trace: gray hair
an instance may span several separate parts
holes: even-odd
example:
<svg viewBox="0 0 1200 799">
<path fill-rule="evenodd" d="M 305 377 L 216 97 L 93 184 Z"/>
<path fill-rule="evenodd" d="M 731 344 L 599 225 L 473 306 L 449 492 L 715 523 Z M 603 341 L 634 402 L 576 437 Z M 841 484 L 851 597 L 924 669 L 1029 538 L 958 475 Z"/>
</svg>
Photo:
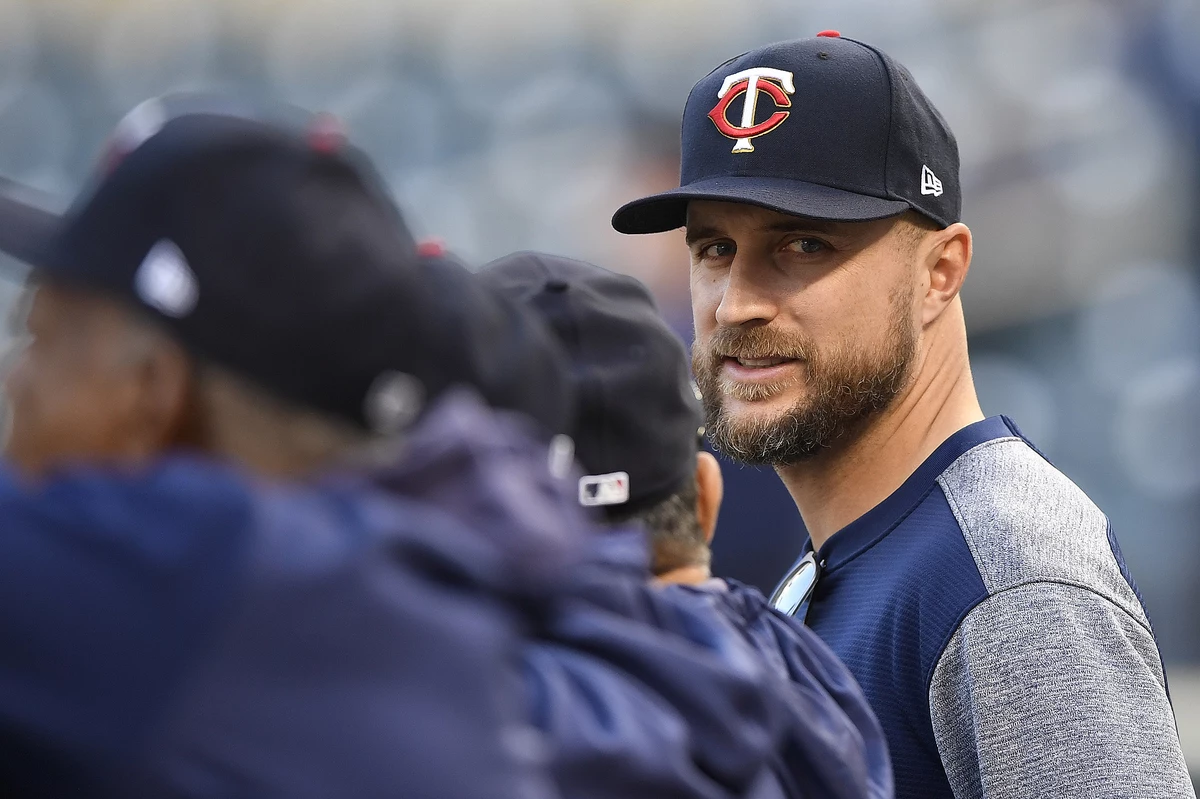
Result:
<svg viewBox="0 0 1200 799">
<path fill-rule="evenodd" d="M 711 551 L 697 516 L 698 482 L 690 478 L 677 492 L 648 508 L 625 514 L 615 509 L 609 511 L 608 520 L 611 525 L 638 523 L 646 528 L 652 548 L 652 572 L 657 575 L 688 566 L 709 566 L 711 561 Z"/>
</svg>

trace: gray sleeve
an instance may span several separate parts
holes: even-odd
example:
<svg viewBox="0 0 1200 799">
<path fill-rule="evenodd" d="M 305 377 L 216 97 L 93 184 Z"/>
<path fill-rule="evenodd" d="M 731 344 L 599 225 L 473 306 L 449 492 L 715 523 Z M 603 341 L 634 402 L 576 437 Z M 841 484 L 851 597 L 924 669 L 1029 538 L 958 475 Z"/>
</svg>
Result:
<svg viewBox="0 0 1200 799">
<path fill-rule="evenodd" d="M 969 613 L 941 655 L 930 686 L 930 711 L 938 749 L 955 796 L 959 799 L 1166 797 L 1194 797 L 1165 688 L 1159 655 L 1150 631 L 1119 607 L 1091 591 L 1063 583 L 1035 582 L 1007 589 L 989 598 Z"/>
</svg>

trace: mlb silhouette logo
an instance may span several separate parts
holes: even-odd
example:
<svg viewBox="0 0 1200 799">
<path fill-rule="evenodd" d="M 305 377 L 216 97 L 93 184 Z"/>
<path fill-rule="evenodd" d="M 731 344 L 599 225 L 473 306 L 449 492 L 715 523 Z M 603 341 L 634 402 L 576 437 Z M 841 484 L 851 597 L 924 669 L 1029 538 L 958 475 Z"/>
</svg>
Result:
<svg viewBox="0 0 1200 799">
<path fill-rule="evenodd" d="M 579 479 L 579 503 L 584 506 L 600 506 L 622 504 L 629 500 L 629 475 L 625 472 L 616 472 L 608 474 L 585 476 Z"/>
</svg>

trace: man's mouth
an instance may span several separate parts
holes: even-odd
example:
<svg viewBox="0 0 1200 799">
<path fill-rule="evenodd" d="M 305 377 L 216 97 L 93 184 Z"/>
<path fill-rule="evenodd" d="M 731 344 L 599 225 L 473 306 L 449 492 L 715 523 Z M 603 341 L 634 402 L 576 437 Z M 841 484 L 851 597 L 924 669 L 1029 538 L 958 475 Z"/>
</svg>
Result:
<svg viewBox="0 0 1200 799">
<path fill-rule="evenodd" d="M 800 359 L 776 356 L 755 358 L 727 356 L 723 359 L 721 370 L 725 377 L 739 383 L 775 383 L 788 379 L 792 375 L 797 364 L 801 363 Z"/>
<path fill-rule="evenodd" d="M 742 402 L 756 402 L 768 399 L 777 395 L 786 388 L 803 380 L 805 359 L 801 357 L 790 357 L 759 352 L 749 354 L 736 354 L 720 353 L 718 365 L 712 375 L 721 394 L 727 399 Z"/>
<path fill-rule="evenodd" d="M 763 368 L 775 366 L 794 360 L 794 359 L 779 357 L 753 358 L 735 357 L 730 358 L 743 367 L 752 368 Z"/>
</svg>

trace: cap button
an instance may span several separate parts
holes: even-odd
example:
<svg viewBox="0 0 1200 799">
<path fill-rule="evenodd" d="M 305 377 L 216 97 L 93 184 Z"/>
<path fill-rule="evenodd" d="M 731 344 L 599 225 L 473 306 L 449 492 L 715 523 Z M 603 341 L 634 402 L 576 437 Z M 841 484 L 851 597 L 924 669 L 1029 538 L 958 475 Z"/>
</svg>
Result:
<svg viewBox="0 0 1200 799">
<path fill-rule="evenodd" d="M 322 113 L 315 115 L 308 129 L 309 143 L 313 150 L 322 154 L 331 154 L 339 150 L 345 144 L 346 138 L 344 127 L 338 118 L 330 114 Z"/>
<path fill-rule="evenodd" d="M 839 31 L 830 29 L 831 30 L 824 30 L 816 34 L 817 38 L 818 37 L 840 38 L 841 35 Z"/>
<path fill-rule="evenodd" d="M 420 257 L 435 258 L 443 256 L 446 252 L 444 244 L 439 239 L 427 239 L 419 242 L 417 246 L 417 252 Z"/>
</svg>

